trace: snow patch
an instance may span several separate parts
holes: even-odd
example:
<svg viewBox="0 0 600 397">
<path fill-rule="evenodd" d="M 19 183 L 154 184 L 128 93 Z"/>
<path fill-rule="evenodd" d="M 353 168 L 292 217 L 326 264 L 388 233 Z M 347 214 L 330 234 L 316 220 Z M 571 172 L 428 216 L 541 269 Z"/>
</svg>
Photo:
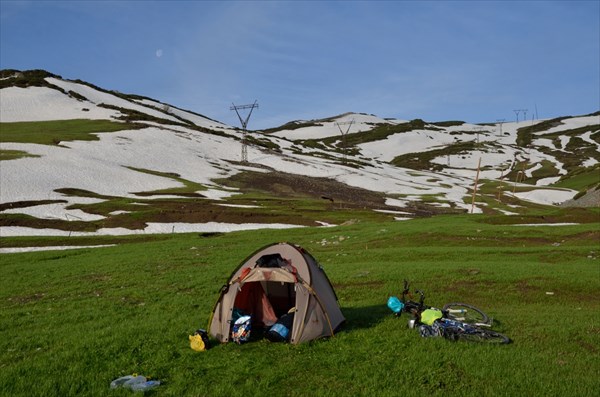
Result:
<svg viewBox="0 0 600 397">
<path fill-rule="evenodd" d="M 538 189 L 525 192 L 518 192 L 513 195 L 523 200 L 549 205 L 556 205 L 573 198 L 577 192 L 570 190 L 546 189 Z"/>
<path fill-rule="evenodd" d="M 0 235 L 4 237 L 21 236 L 87 236 L 108 235 L 113 236 L 143 234 L 158 234 L 199 232 L 206 233 L 223 232 L 223 233 L 236 231 L 266 229 L 284 229 L 305 227 L 300 225 L 284 224 L 275 223 L 273 224 L 237 224 L 211 222 L 202 224 L 186 223 L 148 223 L 146 228 L 141 230 L 138 229 L 134 230 L 123 228 L 104 228 L 100 229 L 96 232 L 87 232 L 67 231 L 55 229 L 39 229 L 24 227 L 0 227 Z"/>
<path fill-rule="evenodd" d="M 46 87 L 29 87 L 25 88 L 13 87 L 8 87 L 0 90 L 0 118 L 1 122 L 19 122 L 65 120 L 74 119 L 111 119 L 120 115 L 120 113 L 114 110 L 99 107 L 92 103 L 88 102 L 83 102 L 68 96 L 57 90 Z"/>
<path fill-rule="evenodd" d="M 58 246 L 36 247 L 22 247 L 4 248 L 0 248 L 0 254 L 13 253 L 33 252 L 44 251 L 67 250 L 79 249 L 92 248 L 97 248 L 112 247 L 117 245 L 115 244 L 108 244 L 106 245 L 99 245 L 77 246 Z"/>
</svg>

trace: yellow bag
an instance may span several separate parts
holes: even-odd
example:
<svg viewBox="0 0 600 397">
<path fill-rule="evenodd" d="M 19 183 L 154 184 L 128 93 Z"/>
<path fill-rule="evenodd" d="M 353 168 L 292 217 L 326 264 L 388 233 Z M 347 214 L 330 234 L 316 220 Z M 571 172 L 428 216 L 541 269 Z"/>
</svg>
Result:
<svg viewBox="0 0 600 397">
<path fill-rule="evenodd" d="M 202 351 L 206 350 L 206 346 L 200 334 L 196 334 L 194 335 L 189 335 L 190 346 L 193 350 L 198 351 Z"/>
<path fill-rule="evenodd" d="M 435 309 L 426 309 L 428 310 L 424 310 L 421 314 L 421 323 L 428 325 L 433 325 L 434 321 L 442 317 L 442 313 L 441 310 Z"/>
</svg>

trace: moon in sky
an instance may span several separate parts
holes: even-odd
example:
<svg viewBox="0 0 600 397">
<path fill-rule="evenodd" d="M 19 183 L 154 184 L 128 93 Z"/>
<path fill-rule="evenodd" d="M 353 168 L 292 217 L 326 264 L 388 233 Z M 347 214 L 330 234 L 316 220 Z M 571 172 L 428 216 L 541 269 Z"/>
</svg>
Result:
<svg viewBox="0 0 600 397">
<path fill-rule="evenodd" d="M 163 56 L 163 50 L 161 49 L 157 49 L 156 52 L 156 57 L 159 58 Z"/>
</svg>

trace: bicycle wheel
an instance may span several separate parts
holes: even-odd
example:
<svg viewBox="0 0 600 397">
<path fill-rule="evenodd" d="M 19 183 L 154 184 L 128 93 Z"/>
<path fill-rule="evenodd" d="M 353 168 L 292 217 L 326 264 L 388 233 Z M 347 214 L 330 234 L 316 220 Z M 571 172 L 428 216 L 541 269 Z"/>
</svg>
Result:
<svg viewBox="0 0 600 397">
<path fill-rule="evenodd" d="M 460 340 L 472 342 L 478 342 L 498 344 L 507 344 L 511 342 L 510 338 L 502 334 L 492 330 L 486 329 L 476 328 L 478 329 L 471 330 L 467 332 L 463 332 L 453 333 L 449 339 L 456 340 Z"/>
<path fill-rule="evenodd" d="M 477 308 L 471 305 L 463 303 L 453 302 L 455 303 L 448 303 L 443 307 L 443 311 L 447 314 L 448 318 L 470 324 L 477 325 L 492 325 L 492 320 L 484 312 Z"/>
</svg>

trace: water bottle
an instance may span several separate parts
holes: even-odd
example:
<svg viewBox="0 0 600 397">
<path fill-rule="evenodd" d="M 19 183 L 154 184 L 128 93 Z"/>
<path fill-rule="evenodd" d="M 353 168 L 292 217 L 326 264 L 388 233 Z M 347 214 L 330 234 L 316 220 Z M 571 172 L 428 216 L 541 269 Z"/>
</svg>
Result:
<svg viewBox="0 0 600 397">
<path fill-rule="evenodd" d="M 110 387 L 112 389 L 119 388 L 117 387 L 123 386 L 124 383 L 134 378 L 134 376 L 132 375 L 128 375 L 116 379 L 111 382 Z"/>
<path fill-rule="evenodd" d="M 151 380 L 149 381 L 145 381 L 140 383 L 136 383 L 131 386 L 132 391 L 145 391 L 153 389 L 160 385 L 160 381 L 157 381 Z"/>
<path fill-rule="evenodd" d="M 139 375 L 137 376 L 132 376 L 132 378 L 128 380 L 123 383 L 123 387 L 128 388 L 135 390 L 134 387 L 141 384 L 146 383 L 146 377 Z"/>
</svg>

